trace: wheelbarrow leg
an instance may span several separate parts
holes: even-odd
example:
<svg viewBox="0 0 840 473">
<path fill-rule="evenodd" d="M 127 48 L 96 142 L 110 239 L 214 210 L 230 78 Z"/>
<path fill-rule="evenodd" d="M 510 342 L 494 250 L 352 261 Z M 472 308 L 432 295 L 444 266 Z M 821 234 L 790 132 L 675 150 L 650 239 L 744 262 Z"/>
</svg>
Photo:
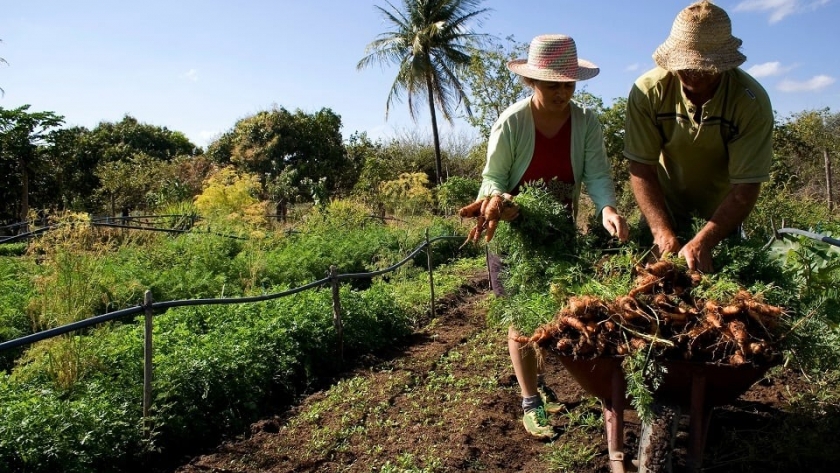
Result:
<svg viewBox="0 0 840 473">
<path fill-rule="evenodd" d="M 694 373 L 692 377 L 690 414 L 689 425 L 689 440 L 687 460 L 686 464 L 688 472 L 691 473 L 699 471 L 702 466 L 704 449 L 711 417 L 712 408 L 706 405 L 705 399 L 706 383 L 705 375 L 698 373 Z"/>
<path fill-rule="evenodd" d="M 610 469 L 611 473 L 625 473 L 624 454 L 624 420 L 625 398 L 625 382 L 622 369 L 620 367 L 612 370 L 611 389 L 611 399 L 603 401 L 603 410 L 607 439 Z"/>
</svg>

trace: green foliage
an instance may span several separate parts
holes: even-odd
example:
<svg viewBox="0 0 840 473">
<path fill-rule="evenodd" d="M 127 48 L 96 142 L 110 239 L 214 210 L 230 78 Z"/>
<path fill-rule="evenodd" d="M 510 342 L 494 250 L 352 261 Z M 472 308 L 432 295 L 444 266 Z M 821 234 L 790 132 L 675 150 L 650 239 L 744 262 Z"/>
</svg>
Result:
<svg viewBox="0 0 840 473">
<path fill-rule="evenodd" d="M 258 201 L 258 197 L 262 190 L 259 180 L 255 175 L 238 173 L 233 167 L 225 167 L 209 177 L 203 193 L 195 198 L 195 208 L 204 215 L 219 223 L 235 225 L 240 222 L 255 224 L 265 224 L 265 202 Z"/>
<path fill-rule="evenodd" d="M 570 210 L 538 182 L 536 185 L 526 185 L 518 195 L 513 199 L 520 209 L 519 217 L 510 222 L 500 222 L 494 238 L 495 246 L 494 251 L 504 256 L 507 268 L 505 288 L 512 294 L 522 291 L 528 292 L 546 288 L 551 278 L 567 269 L 570 264 L 576 260 L 575 249 L 578 232 L 572 220 Z"/>
<path fill-rule="evenodd" d="M 627 394 L 631 399 L 631 404 L 637 412 L 642 422 L 649 423 L 655 417 L 652 410 L 653 402 L 653 394 L 661 384 L 667 371 L 664 366 L 651 357 L 653 344 L 647 350 L 639 350 L 622 359 L 622 366 L 627 384 Z"/>
<path fill-rule="evenodd" d="M 431 190 L 428 186 L 428 177 L 422 173 L 403 173 L 395 180 L 383 182 L 380 190 L 385 208 L 392 213 L 399 215 L 415 215 L 424 212 L 433 205 L 433 196 Z"/>
<path fill-rule="evenodd" d="M 326 189 L 331 192 L 347 189 L 352 184 L 340 178 L 345 171 L 355 173 L 347 159 L 341 135 L 341 118 L 328 108 L 324 108 L 312 114 L 297 110 L 293 113 L 282 107 L 275 107 L 238 120 L 233 128 L 208 146 L 207 155 L 213 162 L 222 165 L 233 165 L 239 173 L 255 175 L 270 181 L 284 173 L 295 178 L 284 182 L 287 189 L 298 188 L 304 179 L 318 183 L 323 177 L 326 181 Z M 311 195 L 300 194 L 290 200 L 311 201 Z"/>
<path fill-rule="evenodd" d="M 24 219 L 31 207 L 30 194 L 51 171 L 48 158 L 39 148 L 51 130 L 60 127 L 64 122 L 64 117 L 51 112 L 29 112 L 30 105 L 24 105 L 11 110 L 0 107 L 0 222 L 7 220 Z"/>
<path fill-rule="evenodd" d="M 21 260 L 0 255 L 0 341 L 5 341 L 17 338 L 31 333 L 31 323 L 26 314 L 25 309 L 32 292 L 32 287 L 29 282 L 29 272 L 31 268 Z M 0 352 L 0 372 L 10 368 L 17 353 L 13 351 Z"/>
<path fill-rule="evenodd" d="M 456 214 L 457 210 L 475 200 L 479 190 L 480 183 L 477 179 L 454 176 L 449 178 L 446 182 L 437 187 L 437 191 L 438 209 L 445 215 L 452 215 Z"/>
<path fill-rule="evenodd" d="M 556 299 L 544 288 L 535 288 L 527 292 L 521 291 L 509 296 L 494 299 L 491 304 L 488 320 L 493 323 L 503 327 L 513 326 L 520 333 L 527 336 L 533 333 L 540 326 L 549 323 L 560 308 Z"/>
</svg>

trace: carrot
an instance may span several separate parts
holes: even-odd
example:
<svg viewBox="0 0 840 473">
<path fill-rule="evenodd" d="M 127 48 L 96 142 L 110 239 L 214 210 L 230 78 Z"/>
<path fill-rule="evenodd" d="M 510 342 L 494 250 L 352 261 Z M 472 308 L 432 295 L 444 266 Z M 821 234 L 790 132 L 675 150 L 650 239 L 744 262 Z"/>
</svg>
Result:
<svg viewBox="0 0 840 473">
<path fill-rule="evenodd" d="M 463 218 L 474 218 L 479 216 L 480 212 L 484 199 L 481 199 L 461 208 L 459 211 L 459 216 Z"/>
<path fill-rule="evenodd" d="M 665 260 L 661 260 L 649 265 L 645 268 L 649 273 L 661 278 L 667 275 L 674 270 L 674 265 L 672 262 Z"/>
<path fill-rule="evenodd" d="M 741 365 L 747 362 L 744 356 L 741 352 L 737 352 L 730 356 L 729 361 L 730 365 L 736 365 L 734 366 Z"/>
<path fill-rule="evenodd" d="M 501 213 L 503 199 L 501 195 L 493 195 L 489 200 L 482 212 L 487 220 L 494 220 L 498 221 L 500 217 Z"/>
<path fill-rule="evenodd" d="M 584 323 L 576 317 L 572 316 L 563 316 L 559 322 L 563 325 L 570 327 L 576 330 L 584 336 L 588 341 L 589 337 L 589 334 Z"/>
<path fill-rule="evenodd" d="M 725 317 L 732 317 L 741 313 L 743 307 L 741 303 L 737 302 L 727 306 L 723 306 L 721 309 L 721 314 Z"/>
<path fill-rule="evenodd" d="M 485 242 L 490 242 L 492 239 L 496 230 L 498 224 L 498 220 L 488 220 L 487 223 L 487 229 L 485 237 Z"/>
<path fill-rule="evenodd" d="M 561 338 L 557 340 L 555 347 L 556 350 L 564 353 L 569 351 L 574 347 L 572 340 L 568 338 Z"/>
</svg>

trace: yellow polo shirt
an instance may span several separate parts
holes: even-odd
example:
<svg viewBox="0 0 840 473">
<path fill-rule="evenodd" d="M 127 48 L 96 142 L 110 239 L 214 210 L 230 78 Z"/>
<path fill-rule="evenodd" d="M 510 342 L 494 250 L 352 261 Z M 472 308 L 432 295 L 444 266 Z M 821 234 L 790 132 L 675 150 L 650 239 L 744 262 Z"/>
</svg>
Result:
<svg viewBox="0 0 840 473">
<path fill-rule="evenodd" d="M 696 106 L 685 97 L 678 75 L 656 67 L 638 78 L 629 95 L 626 114 L 624 157 L 646 164 L 658 164 L 658 175 L 669 209 L 675 217 L 686 218 L 696 214 L 706 219 L 711 217 L 730 189 L 730 184 L 768 182 L 772 158 L 772 134 L 774 117 L 768 94 L 757 81 L 741 69 L 725 71 L 715 96 L 701 107 L 700 122 L 694 120 Z"/>
</svg>

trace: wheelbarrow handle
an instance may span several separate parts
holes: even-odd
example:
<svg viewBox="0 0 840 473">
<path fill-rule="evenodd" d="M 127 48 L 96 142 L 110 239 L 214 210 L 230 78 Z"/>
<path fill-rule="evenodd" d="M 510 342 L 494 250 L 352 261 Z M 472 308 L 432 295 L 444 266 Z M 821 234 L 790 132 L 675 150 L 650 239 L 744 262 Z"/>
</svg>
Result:
<svg viewBox="0 0 840 473">
<path fill-rule="evenodd" d="M 778 234 L 784 234 L 784 233 L 801 235 L 809 238 L 829 244 L 835 246 L 840 247 L 840 240 L 816 233 L 808 231 L 798 229 L 794 228 L 781 228 L 775 231 Z"/>
</svg>

